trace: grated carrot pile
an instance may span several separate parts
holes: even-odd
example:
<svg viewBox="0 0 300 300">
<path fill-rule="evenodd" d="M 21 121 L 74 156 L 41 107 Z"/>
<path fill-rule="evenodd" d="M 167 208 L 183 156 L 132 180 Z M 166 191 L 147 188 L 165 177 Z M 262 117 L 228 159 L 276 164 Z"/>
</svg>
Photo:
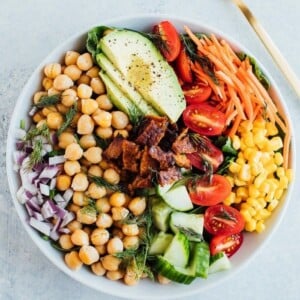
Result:
<svg viewBox="0 0 300 300">
<path fill-rule="evenodd" d="M 203 70 L 198 62 L 192 63 L 192 70 L 199 81 L 207 83 L 212 89 L 215 95 L 214 99 L 219 110 L 225 114 L 226 118 L 226 125 L 230 127 L 228 134 L 231 137 L 235 135 L 241 121 L 248 120 L 252 122 L 257 118 L 261 116 L 265 116 L 272 122 L 277 124 L 285 134 L 283 151 L 284 167 L 288 168 L 289 151 L 291 136 L 291 131 L 288 122 L 279 116 L 277 108 L 270 96 L 266 90 L 253 73 L 252 66 L 248 58 L 242 61 L 239 58 L 227 42 L 223 40 L 218 40 L 213 34 L 209 37 L 199 38 L 185 25 L 185 31 L 197 47 L 199 54 L 206 56 L 214 65 L 214 71 L 219 83 L 215 83 Z"/>
</svg>

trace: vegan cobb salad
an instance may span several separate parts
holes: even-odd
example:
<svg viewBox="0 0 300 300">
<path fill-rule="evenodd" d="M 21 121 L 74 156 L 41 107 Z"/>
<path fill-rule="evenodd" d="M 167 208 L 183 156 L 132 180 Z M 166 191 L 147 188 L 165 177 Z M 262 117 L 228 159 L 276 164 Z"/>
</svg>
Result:
<svg viewBox="0 0 300 300">
<path fill-rule="evenodd" d="M 170 21 L 163 21 L 154 26 L 152 32 L 138 32 L 133 30 L 103 26 L 93 28 L 88 33 L 85 52 L 67 51 L 62 62 L 49 63 L 44 68 L 41 90 L 34 94 L 32 108 L 29 113 L 32 124 L 21 121 L 14 154 L 16 170 L 20 174 L 21 184 L 16 197 L 26 208 L 30 225 L 63 254 L 66 265 L 75 271 L 86 265 L 97 275 L 113 280 L 121 280 L 128 285 L 136 285 L 141 278 L 149 277 L 163 284 L 173 281 L 188 284 L 198 277 L 207 278 L 208 274 L 231 268 L 230 258 L 242 245 L 244 231 L 260 233 L 265 229 L 265 222 L 278 204 L 292 177 L 289 165 L 290 127 L 268 94 L 269 82 L 253 58 L 243 53 L 235 53 L 228 43 L 212 34 L 194 33 L 187 26 L 180 35 Z"/>
</svg>

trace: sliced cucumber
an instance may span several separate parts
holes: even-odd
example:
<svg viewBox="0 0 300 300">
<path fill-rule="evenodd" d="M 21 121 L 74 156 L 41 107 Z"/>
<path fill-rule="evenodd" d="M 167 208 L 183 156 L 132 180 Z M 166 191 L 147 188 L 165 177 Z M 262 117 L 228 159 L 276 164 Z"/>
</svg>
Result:
<svg viewBox="0 0 300 300">
<path fill-rule="evenodd" d="M 162 231 L 161 231 L 154 237 L 150 247 L 149 252 L 150 255 L 154 255 L 163 254 L 171 242 L 173 238 L 173 235 L 171 234 L 166 233 Z"/>
<path fill-rule="evenodd" d="M 187 238 L 183 233 L 179 232 L 173 237 L 173 238 L 171 242 L 167 248 L 164 254 L 164 258 L 173 265 L 175 266 L 184 268 L 188 264 L 189 258 L 189 254 L 190 250 L 189 246 L 189 242 Z"/>
<path fill-rule="evenodd" d="M 190 284 L 195 278 L 192 273 L 191 270 L 188 269 L 175 266 L 168 261 L 168 260 L 163 257 L 159 255 L 159 256 L 156 257 L 156 261 L 155 268 L 158 273 L 173 281 L 180 283 L 186 284 Z"/>
<path fill-rule="evenodd" d="M 220 252 L 211 257 L 210 261 L 210 265 L 208 273 L 210 274 L 213 273 L 221 271 L 230 269 L 231 267 L 231 263 L 229 259 L 225 253 L 224 252 Z"/>
<path fill-rule="evenodd" d="M 203 227 L 204 219 L 203 214 L 192 214 L 181 212 L 174 212 L 171 214 L 170 221 L 170 226 L 173 232 L 176 233 L 183 230 L 186 234 L 190 241 L 197 241 L 199 242 L 203 240 L 202 236 L 203 232 Z"/>
<path fill-rule="evenodd" d="M 165 232 L 169 229 L 170 214 L 172 213 L 173 209 L 165 203 L 162 199 L 158 198 L 159 199 L 154 198 L 152 206 L 152 215 L 153 223 L 157 229 L 158 229 Z"/>
<path fill-rule="evenodd" d="M 198 243 L 191 243 L 192 252 L 190 264 L 194 268 L 195 272 L 195 277 L 198 277 L 207 278 L 210 262 L 210 252 L 208 244 L 205 242 L 200 242 Z"/>
<path fill-rule="evenodd" d="M 193 204 L 190 198 L 186 188 L 183 184 L 177 187 L 172 188 L 172 183 L 171 185 L 159 186 L 158 184 L 157 188 L 157 192 L 168 205 L 173 208 L 179 211 L 187 211 L 193 209 Z"/>
</svg>

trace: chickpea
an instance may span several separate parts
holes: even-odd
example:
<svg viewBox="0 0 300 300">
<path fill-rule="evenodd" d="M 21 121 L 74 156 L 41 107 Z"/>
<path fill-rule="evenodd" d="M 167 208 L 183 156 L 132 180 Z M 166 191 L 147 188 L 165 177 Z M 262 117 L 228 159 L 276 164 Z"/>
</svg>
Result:
<svg viewBox="0 0 300 300">
<path fill-rule="evenodd" d="M 104 160 L 102 160 L 99 164 L 100 167 L 104 170 L 108 169 L 110 167 L 110 163 L 108 161 Z"/>
<path fill-rule="evenodd" d="M 82 135 L 91 134 L 93 134 L 92 133 L 94 129 L 94 124 L 93 119 L 88 115 L 85 114 L 81 115 L 77 123 L 77 133 Z"/>
<path fill-rule="evenodd" d="M 109 255 L 109 254 L 103 257 L 102 257 L 101 261 L 104 268 L 109 271 L 117 271 L 122 260 L 112 255 Z"/>
<path fill-rule="evenodd" d="M 61 75 L 61 65 L 58 63 L 50 63 L 46 65 L 44 69 L 44 73 L 47 77 L 52 79 L 56 78 L 60 73 Z"/>
<path fill-rule="evenodd" d="M 98 276 L 102 276 L 105 275 L 106 271 L 101 262 L 102 261 L 98 261 L 98 262 L 92 264 L 91 266 L 92 272 Z"/>
<path fill-rule="evenodd" d="M 117 237 L 121 239 L 124 239 L 124 235 L 121 229 L 116 227 L 114 229 L 113 227 L 112 233 L 111 231 L 113 237 Z"/>
<path fill-rule="evenodd" d="M 83 53 L 85 54 L 81 54 L 77 59 L 77 65 L 81 70 L 86 71 L 93 67 L 93 61 L 91 55 L 88 53 Z"/>
<path fill-rule="evenodd" d="M 89 69 L 86 73 L 86 75 L 87 75 L 92 78 L 99 77 L 99 72 L 100 70 L 98 66 L 93 66 L 93 67 Z"/>
<path fill-rule="evenodd" d="M 136 216 L 140 215 L 145 211 L 146 207 L 146 198 L 144 197 L 136 197 L 130 201 L 128 205 L 129 210 Z"/>
<path fill-rule="evenodd" d="M 90 84 L 90 85 L 92 89 L 95 94 L 104 94 L 106 90 L 105 91 L 105 86 L 103 82 L 100 77 L 95 77 L 91 79 Z"/>
<path fill-rule="evenodd" d="M 64 120 L 61 114 L 57 112 L 50 112 L 47 116 L 47 126 L 51 129 L 56 129 L 56 130 L 60 128 L 64 121 Z"/>
<path fill-rule="evenodd" d="M 49 116 L 47 115 L 53 112 L 57 112 L 56 107 L 54 106 L 47 106 L 49 107 L 45 107 L 42 109 L 42 113 L 45 117 Z"/>
<path fill-rule="evenodd" d="M 42 84 L 43 88 L 47 91 L 51 88 L 53 87 L 53 80 L 47 77 L 45 77 L 44 79 L 43 77 Z"/>
<path fill-rule="evenodd" d="M 67 226 L 67 227 L 71 232 L 71 233 L 75 231 L 77 229 L 82 229 L 82 225 L 79 221 L 75 220 L 71 221 Z"/>
<path fill-rule="evenodd" d="M 65 57 L 65 59 L 64 60 L 66 65 L 69 66 L 67 65 L 72 65 L 76 64 L 77 60 L 80 55 L 81 54 L 75 51 L 67 51 Z"/>
<path fill-rule="evenodd" d="M 95 182 L 90 183 L 90 184 L 86 193 L 87 195 L 88 196 L 94 199 L 96 199 L 101 198 L 105 196 L 107 192 L 106 193 L 106 188 L 102 186 L 98 186 Z"/>
<path fill-rule="evenodd" d="M 99 168 L 101 167 L 97 165 L 93 165 L 89 167 L 88 171 L 88 175 L 92 176 L 101 177 L 103 174 L 103 172 L 101 168 Z"/>
<path fill-rule="evenodd" d="M 84 228 L 83 226 L 83 231 L 87 233 L 89 237 L 91 235 L 92 229 L 90 226 L 85 226 Z"/>
<path fill-rule="evenodd" d="M 90 265 L 98 261 L 100 257 L 98 252 L 95 247 L 88 245 L 84 245 L 80 248 L 79 253 L 79 257 L 82 262 L 87 265 Z"/>
<path fill-rule="evenodd" d="M 81 167 L 78 161 L 65 161 L 64 166 L 64 170 L 67 175 L 72 176 L 81 171 Z"/>
<path fill-rule="evenodd" d="M 112 218 L 109 214 L 105 213 L 100 213 L 97 218 L 97 219 L 96 223 L 97 227 L 102 228 L 109 228 L 111 227 L 113 223 L 113 219 Z"/>
<path fill-rule="evenodd" d="M 123 207 L 113 207 L 111 208 L 112 214 L 112 219 L 115 221 L 120 221 L 126 218 L 129 213 L 129 210 L 127 208 Z"/>
<path fill-rule="evenodd" d="M 97 127 L 95 132 L 97 136 L 104 139 L 108 139 L 112 137 L 113 133 L 113 131 L 111 127 L 107 128 L 99 127 Z"/>
<path fill-rule="evenodd" d="M 112 114 L 109 112 L 102 110 L 99 109 L 95 111 L 92 116 L 96 124 L 103 128 L 110 128 L 112 124 Z"/>
<path fill-rule="evenodd" d="M 71 235 L 71 240 L 73 244 L 78 246 L 89 245 L 89 237 L 87 233 L 84 230 L 80 229 L 75 229 L 75 230 Z"/>
<path fill-rule="evenodd" d="M 77 83 L 78 85 L 83 84 L 89 85 L 91 80 L 91 79 L 88 75 L 84 74 L 83 73 L 77 81 Z"/>
<path fill-rule="evenodd" d="M 109 240 L 110 235 L 109 231 L 103 228 L 98 228 L 94 229 L 91 235 L 91 242 L 94 244 L 92 245 L 98 246 L 106 244 Z"/>
<path fill-rule="evenodd" d="M 62 234 L 59 239 L 59 243 L 62 248 L 66 250 L 69 250 L 74 247 L 74 245 L 71 240 L 71 236 L 68 234 Z"/>
<path fill-rule="evenodd" d="M 63 73 L 68 76 L 74 81 L 78 80 L 80 77 L 82 72 L 78 67 L 77 65 L 68 65 L 70 66 L 66 66 L 66 68 L 65 68 Z"/>
<path fill-rule="evenodd" d="M 119 192 L 115 192 L 110 196 L 109 201 L 110 205 L 116 207 L 121 207 L 125 205 L 127 201 L 127 198 L 125 193 Z"/>
<path fill-rule="evenodd" d="M 107 250 L 108 254 L 113 254 L 117 253 L 122 252 L 124 248 L 122 240 L 118 237 L 114 237 L 110 239 L 107 244 Z"/>
<path fill-rule="evenodd" d="M 57 111 L 63 114 L 66 114 L 69 109 L 70 108 L 66 106 L 61 103 L 57 103 L 56 106 Z"/>
<path fill-rule="evenodd" d="M 74 143 L 70 143 L 66 148 L 64 156 L 67 159 L 73 161 L 78 160 L 82 157 L 83 153 L 83 149 L 78 145 L 80 144 Z"/>
<path fill-rule="evenodd" d="M 97 211 L 104 213 L 108 213 L 109 212 L 111 207 L 107 197 L 103 197 L 99 199 L 98 199 L 95 204 L 96 206 Z"/>
<path fill-rule="evenodd" d="M 123 240 L 123 244 L 125 249 L 134 249 L 134 250 L 138 248 L 139 246 L 139 237 L 137 236 L 125 236 Z"/>
<path fill-rule="evenodd" d="M 73 89 L 67 89 L 62 93 L 61 98 L 61 103 L 67 107 L 71 107 L 77 100 L 77 92 Z"/>
<path fill-rule="evenodd" d="M 95 247 L 100 255 L 101 256 L 105 255 L 106 253 L 107 255 L 106 247 L 105 243 L 104 245 L 100 245 L 96 246 Z"/>
<path fill-rule="evenodd" d="M 95 164 L 99 163 L 102 159 L 102 149 L 99 147 L 89 147 L 83 154 L 83 156 L 90 162 L 94 164 Z"/>
<path fill-rule="evenodd" d="M 114 281 L 116 281 L 123 278 L 124 274 L 124 272 L 120 270 L 116 270 L 118 271 L 107 271 L 106 273 L 106 277 L 111 280 Z"/>
<path fill-rule="evenodd" d="M 58 175 L 56 178 L 56 188 L 60 191 L 65 191 L 70 188 L 71 184 L 71 177 L 67 175 L 61 174 L 63 175 Z"/>
<path fill-rule="evenodd" d="M 68 89 L 72 86 L 73 86 L 73 82 L 71 78 L 68 76 L 64 74 L 60 74 L 55 78 L 53 82 L 53 86 L 56 90 L 60 91 Z"/>
<path fill-rule="evenodd" d="M 165 284 L 163 285 L 168 284 L 172 281 L 171 280 L 167 278 L 160 274 L 158 274 L 157 277 L 157 279 L 160 284 Z"/>
<path fill-rule="evenodd" d="M 109 98 L 107 94 L 103 94 L 99 96 L 96 98 L 97 104 L 98 102 L 98 107 L 103 110 L 108 111 L 112 109 L 113 107 L 113 105 Z"/>
<path fill-rule="evenodd" d="M 44 120 L 44 118 L 43 114 L 39 111 L 37 112 L 36 112 L 32 118 L 33 120 L 33 122 L 37 123 L 43 120 Z"/>
<path fill-rule="evenodd" d="M 131 268 L 127 267 L 125 275 L 123 279 L 125 284 L 129 286 L 133 286 L 138 284 L 139 282 L 139 277 L 137 273 L 138 272 L 136 272 Z"/>
<path fill-rule="evenodd" d="M 114 169 L 113 168 L 109 168 L 104 171 L 103 178 L 108 182 L 112 184 L 118 184 L 120 181 L 120 176 L 118 172 Z"/>
<path fill-rule="evenodd" d="M 68 145 L 73 144 L 71 143 L 76 143 L 76 139 L 72 133 L 68 132 L 63 132 L 59 135 L 58 140 L 58 144 L 59 148 L 66 149 Z"/>
<path fill-rule="evenodd" d="M 113 134 L 114 137 L 121 136 L 124 138 L 128 138 L 129 134 L 127 130 L 123 129 L 117 129 L 119 130 L 115 130 Z"/>
<path fill-rule="evenodd" d="M 60 94 L 60 91 L 59 91 L 53 87 L 52 87 L 46 92 L 48 92 L 48 96 L 50 96 Z"/>
<path fill-rule="evenodd" d="M 77 212 L 80 208 L 81 207 L 76 204 L 72 203 L 71 202 L 68 206 L 68 211 L 75 213 L 77 213 Z"/>
<path fill-rule="evenodd" d="M 73 194 L 72 200 L 74 204 L 78 205 L 79 206 L 85 206 L 89 204 L 89 200 L 88 198 L 83 192 L 79 191 L 75 191 Z"/>
<path fill-rule="evenodd" d="M 77 220 L 81 223 L 90 225 L 96 222 L 97 218 L 96 211 L 90 208 L 90 207 L 84 206 L 86 207 L 83 207 L 77 211 L 76 216 Z"/>
<path fill-rule="evenodd" d="M 80 146 L 84 149 L 91 148 L 89 147 L 94 147 L 96 145 L 96 141 L 94 135 L 90 134 L 86 135 L 82 135 L 79 141 Z"/>
<path fill-rule="evenodd" d="M 39 91 L 35 93 L 33 97 L 33 103 L 36 104 L 41 100 L 41 98 L 47 95 L 47 92 L 45 91 Z"/>
<path fill-rule="evenodd" d="M 79 84 L 78 89 L 77 87 L 77 91 L 78 97 L 86 99 L 91 97 L 93 92 L 92 88 L 89 85 L 85 84 Z"/>
<path fill-rule="evenodd" d="M 114 111 L 110 114 L 112 114 L 112 127 L 114 127 L 116 129 L 124 129 L 129 123 L 129 119 L 127 115 L 124 112 L 120 111 Z"/>
<path fill-rule="evenodd" d="M 139 228 L 137 224 L 123 224 L 122 226 L 122 230 L 125 235 L 130 236 L 135 236 L 139 234 Z"/>
<path fill-rule="evenodd" d="M 81 102 L 82 105 L 81 108 L 82 113 L 89 115 L 93 114 L 98 108 L 98 103 L 93 99 L 82 99 Z"/>
<path fill-rule="evenodd" d="M 88 179 L 86 174 L 82 173 L 77 173 L 73 178 L 71 186 L 74 191 L 86 191 L 88 187 L 89 184 Z"/>
<path fill-rule="evenodd" d="M 79 255 L 77 251 L 72 251 L 69 253 L 65 254 L 65 255 L 64 259 L 66 264 L 70 269 L 74 270 L 78 270 L 82 267 L 82 263 L 79 257 Z"/>
</svg>

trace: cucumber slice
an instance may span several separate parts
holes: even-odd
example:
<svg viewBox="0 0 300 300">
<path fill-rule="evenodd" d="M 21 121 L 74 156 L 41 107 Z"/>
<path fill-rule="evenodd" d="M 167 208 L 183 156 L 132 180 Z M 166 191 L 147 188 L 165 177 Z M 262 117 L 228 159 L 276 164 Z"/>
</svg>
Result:
<svg viewBox="0 0 300 300">
<path fill-rule="evenodd" d="M 208 244 L 205 242 L 201 242 L 197 243 L 191 243 L 192 252 L 190 264 L 191 268 L 193 267 L 195 272 L 195 277 L 198 277 L 207 278 L 210 262 L 210 252 Z"/>
<path fill-rule="evenodd" d="M 173 238 L 173 235 L 171 234 L 166 233 L 162 231 L 161 231 L 154 237 L 150 247 L 149 252 L 150 255 L 154 255 L 163 254 L 171 242 Z"/>
<path fill-rule="evenodd" d="M 155 268 L 158 273 L 173 281 L 180 283 L 186 284 L 190 284 L 195 278 L 189 269 L 179 267 L 175 266 L 163 257 L 162 256 L 158 256 L 157 255 L 156 260 Z"/>
<path fill-rule="evenodd" d="M 173 265 L 175 266 L 184 268 L 188 264 L 189 258 L 189 254 L 190 250 L 189 246 L 189 242 L 187 238 L 183 233 L 179 232 L 173 237 L 173 238 L 171 242 L 167 248 L 164 254 L 164 258 Z"/>
<path fill-rule="evenodd" d="M 172 183 L 171 185 L 159 186 L 158 184 L 157 188 L 157 192 L 168 205 L 173 208 L 179 211 L 187 211 L 193 209 L 193 204 L 190 198 L 186 188 L 183 184 L 177 187 L 172 188 Z"/>
<path fill-rule="evenodd" d="M 209 274 L 221 271 L 230 269 L 231 267 L 231 263 L 229 259 L 225 253 L 224 252 L 220 252 L 211 257 L 209 270 Z"/>
<path fill-rule="evenodd" d="M 203 214 L 192 214 L 181 212 L 174 212 L 171 214 L 170 221 L 170 226 L 173 232 L 176 233 L 181 230 L 184 230 L 185 235 L 186 234 L 190 241 L 197 241 L 199 242 L 203 240 L 202 233 L 203 235 L 203 227 L 204 219 Z"/>
<path fill-rule="evenodd" d="M 169 206 L 161 199 L 160 198 L 158 199 L 154 199 L 152 202 L 152 215 L 153 223 L 158 230 L 166 232 L 169 228 L 170 214 L 172 213 L 173 209 Z"/>
</svg>

